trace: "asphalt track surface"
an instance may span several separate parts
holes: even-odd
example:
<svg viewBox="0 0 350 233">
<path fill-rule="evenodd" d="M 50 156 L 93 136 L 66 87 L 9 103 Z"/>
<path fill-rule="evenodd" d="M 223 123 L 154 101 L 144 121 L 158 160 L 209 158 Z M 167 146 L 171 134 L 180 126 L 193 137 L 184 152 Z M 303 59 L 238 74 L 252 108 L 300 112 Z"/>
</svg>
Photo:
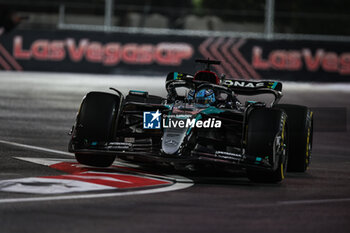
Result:
<svg viewBox="0 0 350 233">
<path fill-rule="evenodd" d="M 305 174 L 289 173 L 282 184 L 274 185 L 253 184 L 241 175 L 216 174 L 211 172 L 200 174 L 186 174 L 195 184 L 189 188 L 172 191 L 146 194 L 73 199 L 43 200 L 41 195 L 6 192 L 0 192 L 0 233 L 19 232 L 82 232 L 86 233 L 109 232 L 272 232 L 350 232 L 350 140 L 349 127 L 344 121 L 350 122 L 348 115 L 342 115 L 341 109 L 335 114 L 326 110 L 319 117 L 315 127 L 312 167 Z M 67 134 L 73 122 L 82 97 L 87 91 L 100 90 L 108 91 L 108 87 L 112 86 L 125 92 L 129 89 L 146 89 L 155 94 L 164 94 L 164 79 L 153 79 L 142 77 L 78 75 L 65 74 L 13 73 L 3 72 L 0 75 L 0 140 L 5 141 L 0 143 L 0 180 L 30 177 L 60 175 L 64 173 L 47 167 L 17 159 L 14 157 L 72 159 L 66 152 L 69 138 Z M 349 113 L 350 101 L 350 85 L 340 84 L 333 85 L 321 84 L 300 84 L 286 83 L 283 102 L 307 105 L 311 107 L 337 107 L 345 109 L 344 114 Z M 14 142 L 58 151 L 57 153 L 18 146 L 5 142 Z M 39 198 L 35 201 L 22 201 L 27 198 Z M 161 171 L 172 175 L 177 171 Z M 11 199 L 19 201 L 6 202 Z M 331 123 L 326 121 L 333 118 Z"/>
</svg>

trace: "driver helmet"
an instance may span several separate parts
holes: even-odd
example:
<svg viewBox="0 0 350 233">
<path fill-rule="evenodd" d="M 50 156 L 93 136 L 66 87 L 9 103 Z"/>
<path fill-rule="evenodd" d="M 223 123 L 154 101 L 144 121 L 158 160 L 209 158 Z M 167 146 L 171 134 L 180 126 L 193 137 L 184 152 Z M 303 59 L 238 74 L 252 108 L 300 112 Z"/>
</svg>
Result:
<svg viewBox="0 0 350 233">
<path fill-rule="evenodd" d="M 208 106 L 214 104 L 216 100 L 214 91 L 211 89 L 203 89 L 199 91 L 198 91 L 195 96 L 195 100 L 196 104 Z"/>
</svg>

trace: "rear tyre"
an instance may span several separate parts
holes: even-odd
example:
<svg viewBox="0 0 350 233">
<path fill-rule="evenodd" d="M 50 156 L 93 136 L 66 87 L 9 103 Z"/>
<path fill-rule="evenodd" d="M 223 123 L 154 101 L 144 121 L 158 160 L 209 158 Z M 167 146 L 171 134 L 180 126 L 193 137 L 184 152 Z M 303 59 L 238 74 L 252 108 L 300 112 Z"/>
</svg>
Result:
<svg viewBox="0 0 350 233">
<path fill-rule="evenodd" d="M 288 124 L 290 128 L 290 136 L 289 145 L 290 145 L 288 166 L 287 170 L 291 172 L 305 172 L 309 166 L 311 161 L 312 142 L 313 134 L 313 113 L 307 107 L 298 105 L 280 104 L 275 107 L 282 109 L 287 113 L 288 117 Z"/>
<path fill-rule="evenodd" d="M 250 168 L 247 169 L 247 175 L 250 180 L 254 182 L 276 183 L 280 182 L 284 179 L 288 160 L 288 136 L 286 120 L 287 116 L 284 112 L 278 109 L 263 108 L 259 109 L 256 109 L 251 112 L 248 119 L 247 132 L 247 142 L 246 152 L 247 154 L 259 157 L 263 159 L 267 159 L 273 166 L 272 171 L 261 170 Z"/>
<path fill-rule="evenodd" d="M 90 146 L 112 141 L 115 137 L 117 118 L 120 102 L 120 97 L 112 94 L 99 92 L 89 92 L 83 100 L 78 114 L 75 128 L 72 139 L 77 150 L 78 149 L 94 149 Z M 104 167 L 110 166 L 113 162 L 116 156 L 114 155 L 109 155 L 101 153 L 90 154 L 80 153 L 76 153 L 75 156 L 79 163 L 91 166 Z"/>
</svg>

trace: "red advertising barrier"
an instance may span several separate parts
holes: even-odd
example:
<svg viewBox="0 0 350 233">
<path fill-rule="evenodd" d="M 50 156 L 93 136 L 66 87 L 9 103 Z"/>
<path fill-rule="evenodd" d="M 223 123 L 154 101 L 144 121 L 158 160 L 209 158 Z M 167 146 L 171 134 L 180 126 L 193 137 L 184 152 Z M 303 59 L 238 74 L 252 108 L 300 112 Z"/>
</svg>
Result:
<svg viewBox="0 0 350 233">
<path fill-rule="evenodd" d="M 194 59 L 199 58 L 222 60 L 222 65 L 215 68 L 219 74 L 224 73 L 228 77 L 236 79 L 271 79 L 301 81 L 350 81 L 350 43 L 340 42 L 297 41 L 285 40 L 263 40 L 239 38 L 217 37 L 198 37 L 134 34 L 52 30 L 54 31 L 30 30 L 16 30 L 0 37 L 0 70 L 44 71 L 63 72 L 139 74 L 156 75 L 165 75 L 171 71 L 179 71 L 192 73 L 198 68 L 194 63 Z"/>
</svg>

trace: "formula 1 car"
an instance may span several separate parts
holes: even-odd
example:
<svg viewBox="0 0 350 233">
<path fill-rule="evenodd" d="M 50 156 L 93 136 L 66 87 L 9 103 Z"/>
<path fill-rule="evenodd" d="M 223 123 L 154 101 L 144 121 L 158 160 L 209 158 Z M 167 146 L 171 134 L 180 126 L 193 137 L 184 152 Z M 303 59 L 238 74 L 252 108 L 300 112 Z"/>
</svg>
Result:
<svg viewBox="0 0 350 233">
<path fill-rule="evenodd" d="M 71 139 L 69 143 L 69 151 L 75 153 L 76 158 L 79 163 L 92 166 L 105 167 L 110 166 L 116 157 L 137 162 L 148 162 L 171 165 L 175 167 L 189 170 L 221 166 L 227 168 L 245 170 L 249 179 L 255 182 L 279 182 L 283 180 L 286 170 L 290 171 L 303 172 L 308 168 L 311 158 L 313 127 L 313 112 L 305 106 L 285 104 L 277 104 L 282 96 L 282 83 L 274 81 L 251 81 L 226 79 L 223 75 L 220 79 L 215 72 L 210 70 L 210 65 L 219 65 L 220 61 L 204 60 L 195 60 L 206 65 L 205 70 L 198 71 L 194 75 L 177 72 L 170 72 L 166 79 L 166 89 L 168 94 L 166 98 L 151 95 L 147 92 L 131 90 L 125 97 L 121 92 L 113 88 L 114 93 L 90 92 L 84 97 L 71 132 Z M 243 103 L 239 100 L 239 96 L 257 96 L 261 94 L 270 94 L 274 97 L 272 103 L 266 103 L 259 101 L 247 101 Z"/>
</svg>

